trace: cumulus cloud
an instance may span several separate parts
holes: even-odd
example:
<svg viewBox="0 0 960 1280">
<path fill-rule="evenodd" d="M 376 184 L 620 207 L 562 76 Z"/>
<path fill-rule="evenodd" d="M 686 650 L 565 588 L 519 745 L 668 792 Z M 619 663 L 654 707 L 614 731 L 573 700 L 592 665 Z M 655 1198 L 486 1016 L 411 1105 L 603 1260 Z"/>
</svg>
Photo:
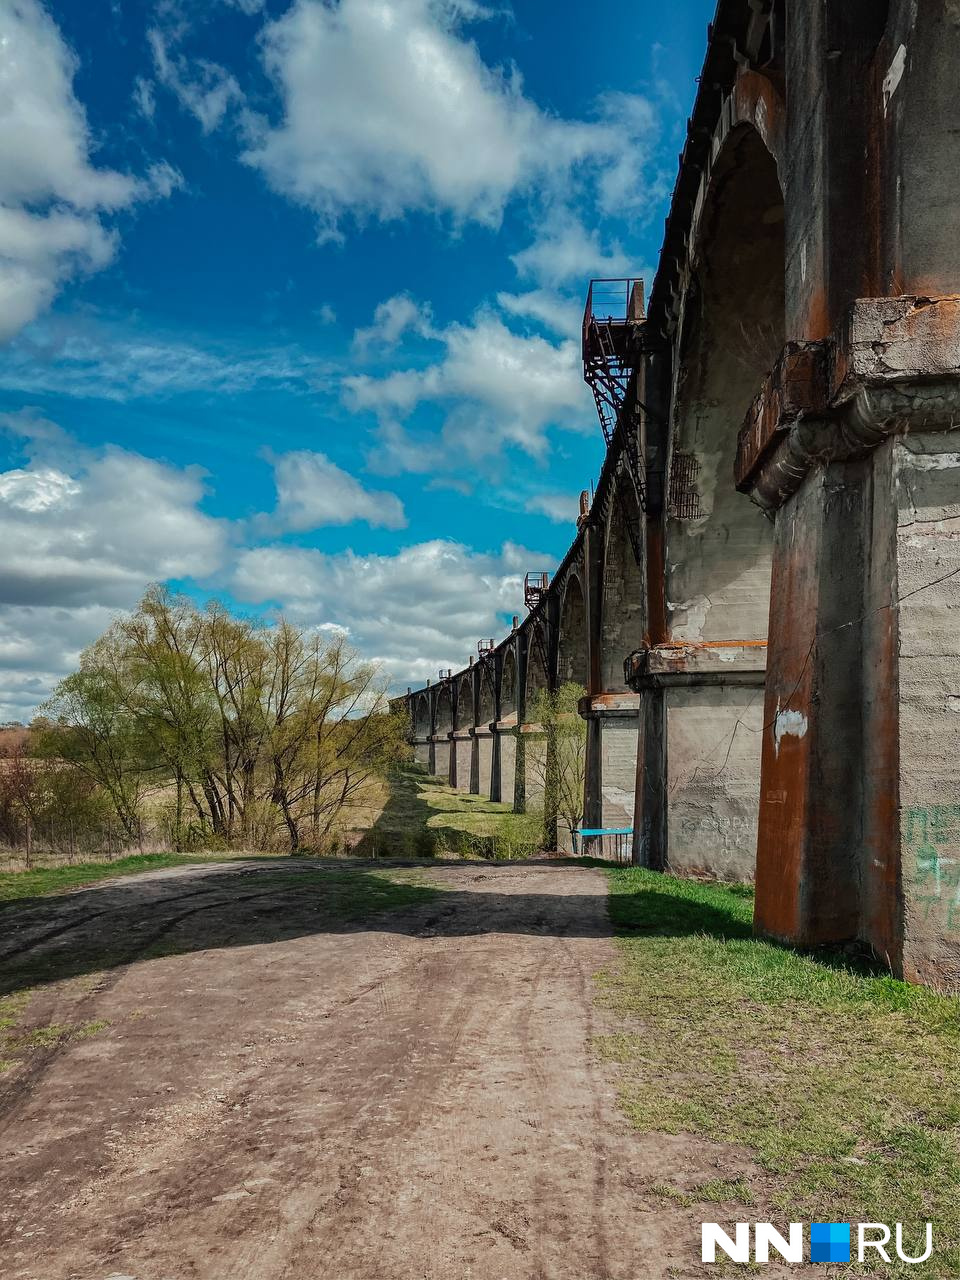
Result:
<svg viewBox="0 0 960 1280">
<path fill-rule="evenodd" d="M 504 632 L 504 615 L 522 611 L 524 572 L 531 567 L 553 567 L 549 557 L 506 543 L 498 553 L 479 553 L 453 541 L 433 540 L 402 549 L 395 555 L 359 556 L 350 551 L 330 556 L 316 550 L 274 545 L 250 549 L 240 555 L 230 586 L 238 598 L 259 606 L 278 604 L 289 618 L 314 626 L 319 620 L 342 627 L 351 643 L 367 656 L 380 662 L 400 686 L 435 678 L 439 668 L 463 666 L 479 638 Z"/>
<path fill-rule="evenodd" d="M 267 522 L 285 530 L 304 531 L 362 521 L 372 526 L 396 529 L 405 527 L 407 523 L 402 502 L 393 493 L 365 489 L 357 479 L 336 465 L 323 453 L 303 450 L 268 456 L 273 467 L 277 494 L 277 508 Z"/>
<path fill-rule="evenodd" d="M 181 179 L 169 165 L 156 166 L 140 179 L 92 163 L 92 140 L 84 110 L 72 91 L 77 62 L 40 0 L 15 0 L 0 13 L 0 305 L 0 340 L 8 339 L 49 305 L 61 284 L 75 273 L 100 270 L 112 260 L 117 248 L 116 234 L 103 223 L 103 215 L 132 205 L 135 201 L 168 195 Z"/>
<path fill-rule="evenodd" d="M 177 468 L 114 446 L 88 451 L 70 440 L 52 423 L 22 414 L 5 416 L 0 426 L 26 443 L 26 464 L 0 473 L 0 540 L 6 550 L 0 570 L 0 705 L 8 716 L 28 712 L 76 660 L 79 650 L 103 631 L 115 611 L 131 607 L 151 580 L 208 577 L 223 566 L 228 543 L 226 525 L 200 510 L 206 490 L 204 475 L 198 468 Z"/>
<path fill-rule="evenodd" d="M 617 242 L 604 248 L 596 231 L 589 231 L 575 216 L 564 214 L 548 220 L 542 232 L 527 248 L 512 256 L 512 261 L 521 278 L 532 278 L 546 287 L 555 288 L 573 281 L 585 283 L 590 277 L 626 277 L 635 266 Z"/>
<path fill-rule="evenodd" d="M 456 222 L 474 221 L 496 227 L 509 198 L 517 192 L 559 190 L 575 164 L 610 160 L 624 141 L 610 122 L 563 121 L 543 111 L 525 95 L 518 72 L 489 67 L 463 29 L 468 23 L 491 15 L 483 6 L 458 0 L 296 0 L 287 12 L 264 29 L 264 61 L 281 97 L 283 117 L 275 126 L 265 119 L 249 117 L 247 161 L 261 170 L 274 188 L 317 212 L 321 239 L 340 236 L 339 222 L 345 212 L 387 220 L 415 211 L 450 214 Z"/>
<path fill-rule="evenodd" d="M 346 402 L 356 411 L 374 411 L 382 421 L 377 463 L 382 469 L 423 470 L 404 465 L 410 454 L 403 423 L 421 403 L 434 403 L 446 411 L 442 432 L 432 446 L 426 441 L 427 455 L 436 465 L 454 465 L 495 457 L 505 445 L 513 445 L 533 456 L 543 455 L 546 445 L 545 427 L 552 422 L 569 429 L 585 431 L 592 428 L 580 372 L 578 344 L 571 340 L 555 344 L 540 336 L 515 334 L 492 312 L 480 310 L 469 324 L 455 323 L 433 335 L 445 348 L 442 359 L 425 367 L 396 370 L 381 377 L 360 374 L 343 379 Z"/>
<path fill-rule="evenodd" d="M 358 328 L 354 335 L 354 347 L 361 352 L 374 345 L 383 349 L 394 348 L 408 332 L 427 339 L 436 336 L 432 321 L 432 309 L 429 303 L 419 303 L 408 293 L 400 293 L 376 305 L 372 324 L 368 327 Z"/>
</svg>

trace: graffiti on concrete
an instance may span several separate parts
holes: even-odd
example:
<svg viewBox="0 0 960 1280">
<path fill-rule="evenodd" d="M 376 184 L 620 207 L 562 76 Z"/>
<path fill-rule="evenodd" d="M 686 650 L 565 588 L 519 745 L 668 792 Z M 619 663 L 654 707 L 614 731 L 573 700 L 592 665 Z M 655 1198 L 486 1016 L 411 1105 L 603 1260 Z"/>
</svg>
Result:
<svg viewBox="0 0 960 1280">
<path fill-rule="evenodd" d="M 913 867 L 911 899 L 921 907 L 925 921 L 939 916 L 948 932 L 960 934 L 960 804 L 910 807 L 906 815 L 906 840 L 909 857 L 908 865 Z"/>
</svg>

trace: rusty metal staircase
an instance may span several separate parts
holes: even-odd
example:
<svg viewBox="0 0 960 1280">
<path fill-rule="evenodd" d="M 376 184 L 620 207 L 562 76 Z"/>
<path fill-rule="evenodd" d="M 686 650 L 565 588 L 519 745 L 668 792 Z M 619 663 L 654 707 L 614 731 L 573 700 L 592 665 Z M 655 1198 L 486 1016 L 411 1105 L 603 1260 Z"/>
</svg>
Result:
<svg viewBox="0 0 960 1280">
<path fill-rule="evenodd" d="M 641 454 L 637 424 L 628 404 L 628 389 L 639 347 L 638 336 L 644 313 L 643 281 L 638 278 L 594 279 L 590 282 L 583 319 L 582 348 L 584 379 L 593 392 L 601 427 L 607 447 L 618 449 L 618 472 L 626 472 L 635 493 L 638 510 L 646 510 L 645 462 Z M 625 522 L 638 565 L 642 563 L 642 538 L 637 522 L 624 510 Z"/>
</svg>

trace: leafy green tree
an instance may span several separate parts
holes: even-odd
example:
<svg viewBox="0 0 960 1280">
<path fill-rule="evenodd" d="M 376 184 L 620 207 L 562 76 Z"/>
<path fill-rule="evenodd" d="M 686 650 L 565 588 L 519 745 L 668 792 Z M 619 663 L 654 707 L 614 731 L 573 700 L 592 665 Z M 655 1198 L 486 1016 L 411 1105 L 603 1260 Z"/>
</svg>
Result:
<svg viewBox="0 0 960 1280">
<path fill-rule="evenodd" d="M 322 846 L 336 824 L 373 779 L 405 756 L 405 714 L 392 710 L 375 666 L 360 661 L 338 633 L 233 617 L 219 603 L 200 610 L 191 601 L 154 586 L 131 617 L 119 620 L 82 656 L 79 670 L 61 682 L 46 708 L 47 718 L 41 736 L 43 754 L 73 763 L 104 789 L 130 838 L 140 839 L 147 792 L 174 789 L 174 843 L 269 844 L 282 837 L 291 851 Z"/>
</svg>

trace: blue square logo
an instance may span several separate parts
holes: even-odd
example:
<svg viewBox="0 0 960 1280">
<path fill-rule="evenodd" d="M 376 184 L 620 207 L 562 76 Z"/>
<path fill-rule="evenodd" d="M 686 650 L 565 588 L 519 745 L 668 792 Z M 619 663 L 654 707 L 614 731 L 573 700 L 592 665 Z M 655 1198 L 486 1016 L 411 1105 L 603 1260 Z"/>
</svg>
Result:
<svg viewBox="0 0 960 1280">
<path fill-rule="evenodd" d="M 811 1262 L 850 1262 L 850 1225 L 846 1223 L 812 1223 L 810 1228 Z"/>
</svg>

